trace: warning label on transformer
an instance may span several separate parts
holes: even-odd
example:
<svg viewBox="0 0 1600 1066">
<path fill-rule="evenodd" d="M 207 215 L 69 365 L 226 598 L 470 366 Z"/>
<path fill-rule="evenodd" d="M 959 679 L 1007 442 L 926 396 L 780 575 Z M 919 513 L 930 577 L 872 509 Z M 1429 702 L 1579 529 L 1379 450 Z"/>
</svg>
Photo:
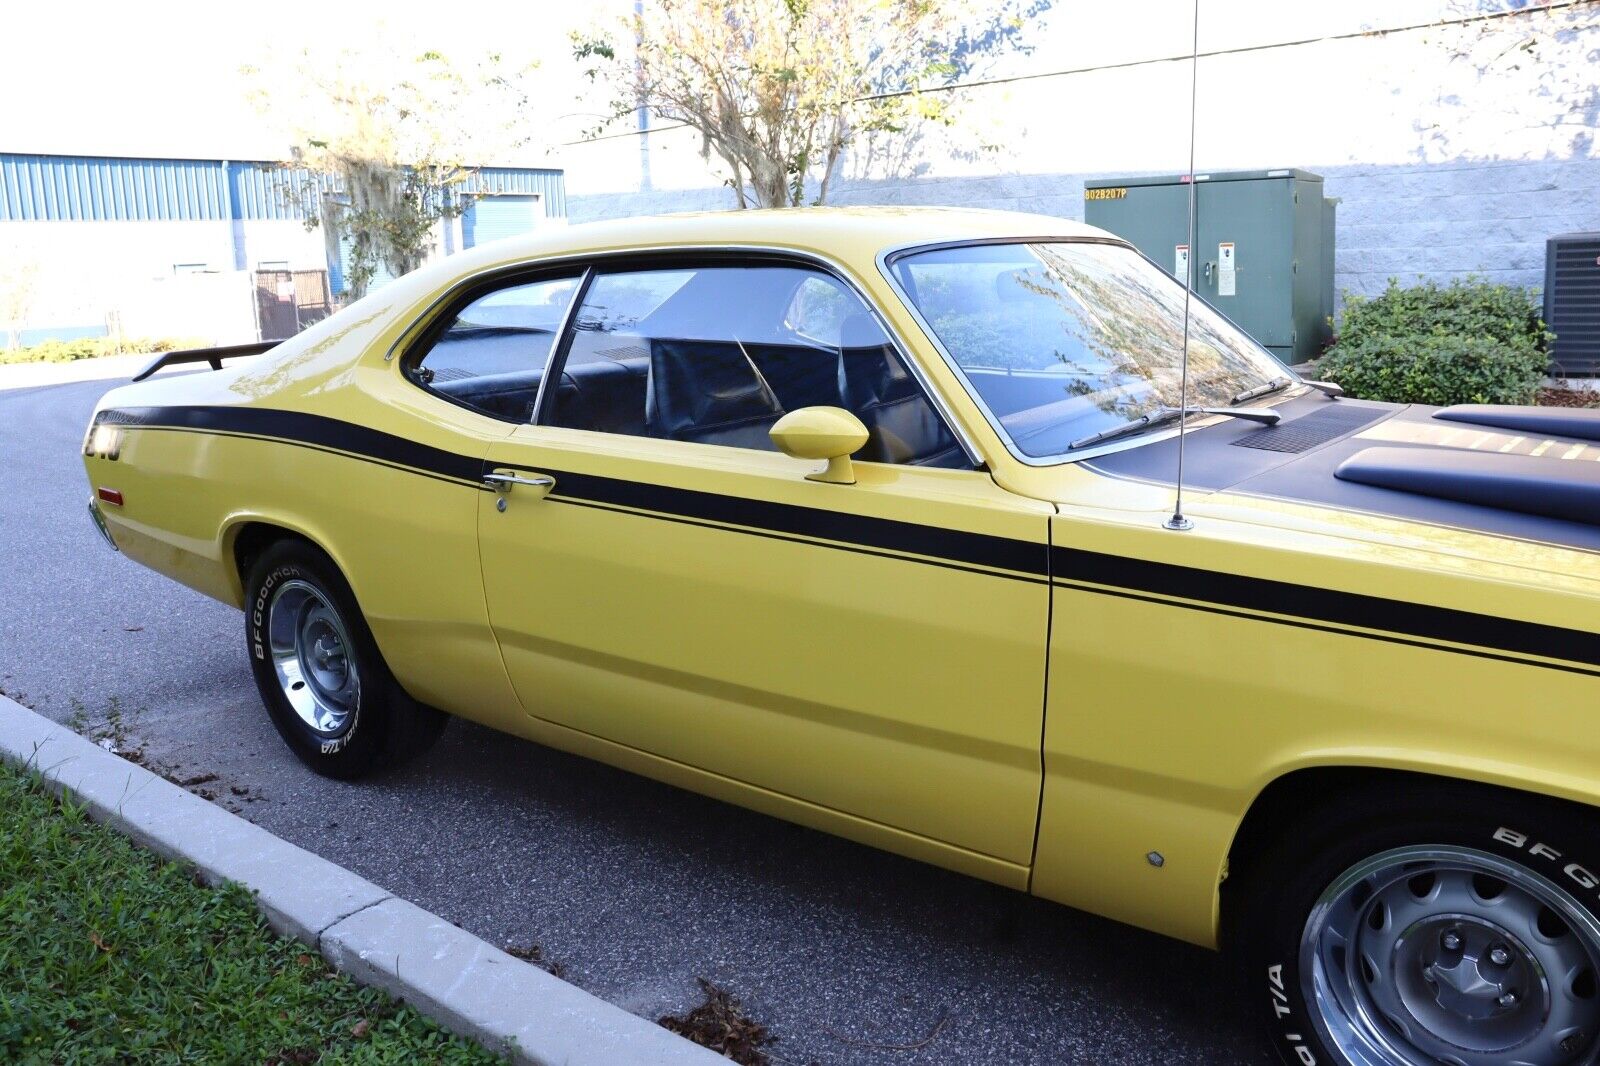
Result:
<svg viewBox="0 0 1600 1066">
<path fill-rule="evenodd" d="M 1218 248 L 1218 296 L 1234 296 L 1236 292 L 1236 275 L 1235 244 L 1231 242 L 1220 242 Z"/>
</svg>

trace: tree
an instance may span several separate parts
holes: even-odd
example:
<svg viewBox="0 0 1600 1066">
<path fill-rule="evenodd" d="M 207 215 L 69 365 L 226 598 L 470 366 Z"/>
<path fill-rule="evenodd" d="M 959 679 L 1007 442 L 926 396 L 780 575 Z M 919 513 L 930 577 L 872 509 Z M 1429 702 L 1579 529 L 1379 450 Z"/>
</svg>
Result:
<svg viewBox="0 0 1600 1066">
<path fill-rule="evenodd" d="M 416 269 L 433 249 L 436 223 L 460 214 L 469 202 L 460 192 L 480 164 L 527 142 L 527 134 L 518 135 L 520 105 L 527 99 L 523 81 L 533 65 L 515 67 L 495 52 L 461 63 L 429 50 L 405 60 L 403 50 L 381 46 L 361 50 L 343 49 L 331 54 L 307 48 L 270 75 L 251 67 L 258 106 L 281 122 L 292 139 L 295 177 L 285 182 L 285 192 L 303 208 L 310 229 L 325 221 L 330 243 L 346 237 L 350 243 L 347 283 L 353 299 L 362 296 L 381 265 L 396 275 Z"/>
<path fill-rule="evenodd" d="M 38 277 L 42 268 L 38 261 L 18 248 L 7 248 L 0 258 L 0 330 L 4 330 L 7 336 L 6 347 L 14 349 L 20 346 L 22 334 L 26 327 L 38 288 Z"/>
<path fill-rule="evenodd" d="M 574 37 L 574 51 L 587 76 L 611 90 L 607 123 L 645 108 L 664 121 L 685 124 L 699 133 L 705 158 L 715 154 L 725 167 L 739 206 L 777 207 L 826 202 L 843 153 L 859 140 L 907 135 L 919 123 L 951 124 L 957 119 L 953 95 L 929 90 L 947 87 L 971 71 L 977 58 L 1014 45 L 1021 26 L 1020 0 L 1005 0 L 981 10 L 959 0 L 654 0 L 623 22 L 620 48 L 610 34 Z"/>
<path fill-rule="evenodd" d="M 1443 48 L 1451 64 L 1471 73 L 1471 82 L 1442 89 L 1433 114 L 1416 122 L 1425 144 L 1418 152 L 1423 159 L 1458 158 L 1469 139 L 1462 128 L 1470 124 L 1509 154 L 1519 151 L 1569 158 L 1591 155 L 1597 147 L 1596 131 L 1600 126 L 1600 81 L 1594 73 L 1600 63 L 1600 3 L 1595 0 L 1529 0 L 1525 3 L 1496 0 L 1451 0 L 1429 39 Z"/>
</svg>

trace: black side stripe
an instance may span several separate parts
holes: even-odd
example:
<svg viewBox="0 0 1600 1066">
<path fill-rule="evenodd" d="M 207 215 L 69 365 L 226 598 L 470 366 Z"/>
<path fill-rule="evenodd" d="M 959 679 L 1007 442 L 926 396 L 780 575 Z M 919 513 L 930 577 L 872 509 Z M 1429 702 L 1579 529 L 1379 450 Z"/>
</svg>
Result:
<svg viewBox="0 0 1600 1066">
<path fill-rule="evenodd" d="M 922 556 L 929 561 L 1052 580 L 1061 587 L 1113 595 L 1131 595 L 1184 608 L 1161 597 L 1194 601 L 1203 608 L 1275 623 L 1306 626 L 1344 626 L 1467 647 L 1418 646 L 1503 659 L 1511 655 L 1563 660 L 1600 668 L 1600 633 L 1269 579 L 1246 576 L 919 524 L 574 472 L 546 471 L 558 480 L 552 500 L 637 510 L 677 519 L 746 528 L 733 532 L 801 537 L 845 547 Z M 488 466 L 481 458 L 461 455 L 362 426 L 313 414 L 256 408 L 198 407 L 115 408 L 100 413 L 96 422 L 191 431 L 244 434 L 340 452 L 477 487 Z M 1374 633 L 1351 633 L 1358 637 L 1394 640 Z M 1535 667 L 1554 664 L 1508 659 Z"/>
<path fill-rule="evenodd" d="M 367 427 L 324 416 L 298 412 L 250 407 L 216 406 L 177 406 L 109 409 L 100 413 L 98 423 L 242 434 L 272 438 L 350 453 L 456 480 L 481 484 L 482 463 L 478 458 L 461 455 Z"/>
<path fill-rule="evenodd" d="M 551 498 L 620 506 L 698 520 L 750 527 L 755 530 L 845 543 L 859 547 L 909 553 L 975 566 L 1047 577 L 1049 560 L 1045 543 L 1028 541 L 763 500 L 758 500 L 579 473 L 544 470 L 557 480 Z"/>
<path fill-rule="evenodd" d="M 1052 553 L 1053 577 L 1059 581 L 1079 582 L 1196 601 L 1216 606 L 1286 615 L 1312 621 L 1384 631 L 1417 638 L 1600 666 L 1600 634 L 1430 605 L 1062 547 Z"/>
</svg>

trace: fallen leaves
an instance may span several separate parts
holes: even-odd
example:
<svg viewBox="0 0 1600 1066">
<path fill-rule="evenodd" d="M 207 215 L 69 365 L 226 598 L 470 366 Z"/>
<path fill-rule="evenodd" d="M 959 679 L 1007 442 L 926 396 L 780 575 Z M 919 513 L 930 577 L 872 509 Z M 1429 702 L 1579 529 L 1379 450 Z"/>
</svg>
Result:
<svg viewBox="0 0 1600 1066">
<path fill-rule="evenodd" d="M 765 1066 L 769 1061 L 761 1046 L 773 1040 L 766 1026 L 750 1018 L 739 1001 L 726 991 L 704 978 L 697 978 L 705 1000 L 682 1017 L 669 1015 L 658 1019 L 658 1024 L 743 1066 Z"/>
<path fill-rule="evenodd" d="M 505 948 L 506 953 L 514 957 L 538 966 L 557 978 L 563 978 L 566 971 L 564 964 L 549 958 L 540 944 L 534 943 L 526 947 L 522 947 L 508 944 Z"/>
<path fill-rule="evenodd" d="M 1548 387 L 1540 390 L 1537 402 L 1539 406 L 1551 406 L 1581 408 L 1600 407 L 1600 390 Z"/>
</svg>

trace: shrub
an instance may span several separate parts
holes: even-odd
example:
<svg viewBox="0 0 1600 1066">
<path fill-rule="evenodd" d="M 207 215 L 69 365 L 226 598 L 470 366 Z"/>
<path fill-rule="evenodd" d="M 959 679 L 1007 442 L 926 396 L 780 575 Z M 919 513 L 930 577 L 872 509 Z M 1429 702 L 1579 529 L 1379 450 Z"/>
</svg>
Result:
<svg viewBox="0 0 1600 1066">
<path fill-rule="evenodd" d="M 1547 369 L 1546 347 L 1553 335 L 1548 332 L 1528 291 L 1467 277 L 1443 286 L 1430 282 L 1403 289 L 1394 278 L 1377 298 L 1349 297 L 1338 341 L 1318 365 L 1318 375 L 1337 382 L 1352 396 L 1389 402 L 1440 405 L 1459 403 L 1532 403 Z"/>
<path fill-rule="evenodd" d="M 1402 289 L 1397 279 L 1391 278 L 1384 293 L 1374 298 L 1348 296 L 1338 337 L 1339 343 L 1358 342 L 1374 338 L 1417 334 L 1486 339 L 1509 345 L 1527 345 L 1543 351 L 1551 338 L 1529 291 L 1517 287 L 1488 283 L 1470 276 L 1442 286 L 1433 281 Z"/>
<path fill-rule="evenodd" d="M 191 347 L 205 346 L 208 342 L 200 340 L 169 338 L 131 338 L 92 337 L 69 340 L 50 340 L 31 346 L 13 349 L 0 349 L 0 364 L 43 362 L 71 362 L 120 354 L 156 353 Z"/>
<path fill-rule="evenodd" d="M 1353 343 L 1342 339 L 1318 365 L 1318 375 L 1339 383 L 1351 396 L 1397 403 L 1416 403 L 1442 406 L 1460 403 L 1528 404 L 1534 402 L 1546 371 L 1546 354 L 1526 343 L 1509 344 L 1483 337 L 1460 337 L 1441 334 L 1377 335 Z"/>
</svg>

